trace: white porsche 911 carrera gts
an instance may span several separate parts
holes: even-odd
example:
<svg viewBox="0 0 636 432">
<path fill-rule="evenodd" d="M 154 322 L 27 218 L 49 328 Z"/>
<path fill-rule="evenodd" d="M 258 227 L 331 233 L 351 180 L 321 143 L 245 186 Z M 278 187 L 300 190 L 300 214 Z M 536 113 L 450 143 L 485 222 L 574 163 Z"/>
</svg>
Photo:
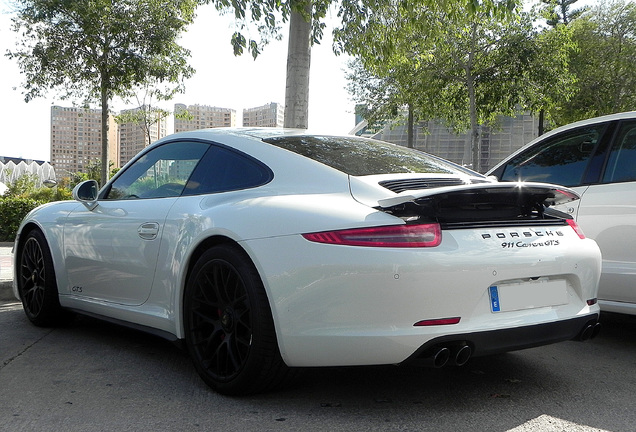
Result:
<svg viewBox="0 0 636 432">
<path fill-rule="evenodd" d="M 537 183 L 500 183 L 436 157 L 391 144 L 357 137 L 309 135 L 302 131 L 274 129 L 210 129 L 171 135 L 144 149 L 99 191 L 94 181 L 83 182 L 74 189 L 74 201 L 52 203 L 33 210 L 22 223 L 15 244 L 14 294 L 22 300 L 27 317 L 36 325 L 49 326 L 65 321 L 73 312 L 99 317 L 184 342 L 200 375 L 213 389 L 225 394 L 242 394 L 273 389 L 296 367 L 417 363 L 438 367 L 448 364 L 463 365 L 469 358 L 568 340 L 591 338 L 598 330 L 597 288 L 600 272 L 600 252 L 594 241 L 585 238 L 572 218 L 549 207 L 579 198 L 573 191 L 559 186 Z"/>
</svg>

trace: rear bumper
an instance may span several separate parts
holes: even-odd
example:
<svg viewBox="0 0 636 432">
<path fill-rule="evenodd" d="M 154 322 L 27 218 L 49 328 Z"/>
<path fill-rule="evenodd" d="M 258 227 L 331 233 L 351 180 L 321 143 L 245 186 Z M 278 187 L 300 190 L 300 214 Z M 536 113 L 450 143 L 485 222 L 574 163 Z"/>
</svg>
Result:
<svg viewBox="0 0 636 432">
<path fill-rule="evenodd" d="M 575 339 L 580 339 L 587 326 L 598 324 L 599 314 L 594 313 L 566 320 L 526 326 L 515 328 L 510 328 L 471 333 L 455 334 L 438 337 L 429 341 L 421 347 L 411 356 L 402 363 L 407 364 L 415 364 L 420 363 L 429 364 L 428 359 L 441 347 L 456 345 L 460 344 L 469 346 L 472 351 L 472 356 L 483 356 L 535 347 Z"/>
</svg>

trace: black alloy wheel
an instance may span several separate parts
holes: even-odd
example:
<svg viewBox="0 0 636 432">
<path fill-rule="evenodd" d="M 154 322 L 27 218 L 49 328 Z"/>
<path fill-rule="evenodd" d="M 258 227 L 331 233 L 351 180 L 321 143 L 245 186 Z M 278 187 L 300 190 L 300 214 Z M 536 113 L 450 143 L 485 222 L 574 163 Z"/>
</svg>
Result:
<svg viewBox="0 0 636 432">
<path fill-rule="evenodd" d="M 199 374 L 207 384 L 220 393 L 231 395 L 255 393 L 273 388 L 280 383 L 287 370 L 279 352 L 268 299 L 257 271 L 244 253 L 235 246 L 221 245 L 208 250 L 199 258 L 192 271 L 186 287 L 184 302 L 184 322 L 188 349 Z"/>
<path fill-rule="evenodd" d="M 51 255 L 46 240 L 40 231 L 34 230 L 27 234 L 26 239 L 21 247 L 17 276 L 18 289 L 25 313 L 31 322 L 39 326 L 51 326 L 65 323 L 71 314 L 62 309 L 59 302 L 57 285 Z"/>
</svg>

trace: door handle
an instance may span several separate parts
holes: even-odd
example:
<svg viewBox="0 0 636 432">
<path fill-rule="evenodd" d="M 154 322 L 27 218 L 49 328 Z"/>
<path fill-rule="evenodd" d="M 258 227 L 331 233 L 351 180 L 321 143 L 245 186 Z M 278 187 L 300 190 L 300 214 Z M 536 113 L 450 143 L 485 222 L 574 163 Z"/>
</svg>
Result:
<svg viewBox="0 0 636 432">
<path fill-rule="evenodd" d="M 138 229 L 138 234 L 142 239 L 147 240 L 152 240 L 156 238 L 158 234 L 159 230 L 159 224 L 154 222 L 148 222 L 142 224 Z"/>
</svg>

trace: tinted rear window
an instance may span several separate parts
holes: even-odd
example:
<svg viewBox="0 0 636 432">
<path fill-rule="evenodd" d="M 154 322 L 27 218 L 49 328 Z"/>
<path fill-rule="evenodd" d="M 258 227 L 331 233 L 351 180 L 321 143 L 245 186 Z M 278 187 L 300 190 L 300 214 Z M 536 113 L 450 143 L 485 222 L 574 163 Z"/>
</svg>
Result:
<svg viewBox="0 0 636 432">
<path fill-rule="evenodd" d="M 419 151 L 380 141 L 354 137 L 306 136 L 269 137 L 263 141 L 304 156 L 353 176 L 406 173 L 428 173 L 451 174 L 463 173 L 473 175 L 477 174 L 451 163 Z"/>
</svg>

